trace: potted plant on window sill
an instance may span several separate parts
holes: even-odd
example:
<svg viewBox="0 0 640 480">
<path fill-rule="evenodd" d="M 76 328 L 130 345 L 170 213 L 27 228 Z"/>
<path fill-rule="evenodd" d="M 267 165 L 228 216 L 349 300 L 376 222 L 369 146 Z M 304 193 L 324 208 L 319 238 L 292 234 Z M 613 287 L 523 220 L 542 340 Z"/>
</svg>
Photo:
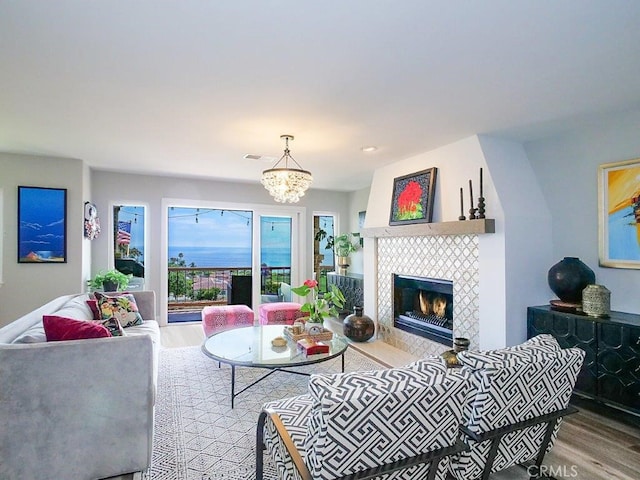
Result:
<svg viewBox="0 0 640 480">
<path fill-rule="evenodd" d="M 127 275 L 115 269 L 104 270 L 96 274 L 94 278 L 90 280 L 89 285 L 95 289 L 101 289 L 104 291 L 115 291 L 124 290 L 128 285 L 132 275 Z"/>
<path fill-rule="evenodd" d="M 346 275 L 349 264 L 349 255 L 360 248 L 359 238 L 361 234 L 353 232 L 355 233 L 348 233 L 339 235 L 334 237 L 332 236 L 328 237 L 327 242 L 327 248 L 333 248 L 337 257 L 338 273 L 341 275 Z"/>
</svg>

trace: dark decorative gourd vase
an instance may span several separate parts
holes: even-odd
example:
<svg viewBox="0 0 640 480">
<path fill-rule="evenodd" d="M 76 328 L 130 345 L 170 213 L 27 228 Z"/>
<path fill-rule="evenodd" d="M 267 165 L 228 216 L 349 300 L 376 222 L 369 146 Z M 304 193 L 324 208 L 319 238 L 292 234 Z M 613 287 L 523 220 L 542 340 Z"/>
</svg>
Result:
<svg viewBox="0 0 640 480">
<path fill-rule="evenodd" d="M 373 320 L 368 316 L 363 314 L 363 307 L 359 306 L 354 306 L 354 312 L 346 317 L 343 322 L 344 331 L 344 335 L 356 342 L 365 342 L 372 338 L 375 332 L 375 325 Z"/>
<path fill-rule="evenodd" d="M 564 302 L 576 304 L 580 304 L 582 300 L 582 292 L 586 286 L 595 283 L 595 273 L 577 257 L 565 257 L 564 259 L 551 267 L 548 273 L 548 282 L 552 291 Z"/>
</svg>

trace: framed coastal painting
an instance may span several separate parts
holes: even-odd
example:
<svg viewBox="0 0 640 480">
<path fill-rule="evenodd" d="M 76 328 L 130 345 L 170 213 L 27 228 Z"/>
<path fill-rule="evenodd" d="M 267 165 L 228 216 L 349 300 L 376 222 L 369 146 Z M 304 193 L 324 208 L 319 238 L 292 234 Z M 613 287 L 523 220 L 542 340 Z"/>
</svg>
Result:
<svg viewBox="0 0 640 480">
<path fill-rule="evenodd" d="M 67 259 L 66 242 L 66 232 L 67 190 L 58 188 L 18 186 L 18 263 L 33 263 L 37 264 L 50 263 L 66 263 Z"/>
<path fill-rule="evenodd" d="M 434 167 L 422 171 L 399 177 L 394 179 L 392 200 L 389 225 L 399 225 L 417 223 L 430 223 L 432 220 L 437 169 Z"/>
<path fill-rule="evenodd" d="M 598 178 L 599 218 L 599 265 L 604 267 L 640 269 L 640 159 L 604 164 L 599 167 Z"/>
</svg>

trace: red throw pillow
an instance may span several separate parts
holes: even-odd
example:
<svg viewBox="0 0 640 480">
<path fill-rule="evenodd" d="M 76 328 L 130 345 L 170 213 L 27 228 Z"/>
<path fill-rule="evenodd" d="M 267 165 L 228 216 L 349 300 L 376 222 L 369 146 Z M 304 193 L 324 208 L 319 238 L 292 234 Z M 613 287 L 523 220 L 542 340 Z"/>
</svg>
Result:
<svg viewBox="0 0 640 480">
<path fill-rule="evenodd" d="M 90 300 L 86 300 L 86 302 L 89 307 L 91 311 L 93 316 L 93 320 L 101 320 L 101 315 L 98 307 L 98 303 L 96 299 L 88 299 Z"/>
<path fill-rule="evenodd" d="M 78 320 L 52 315 L 43 315 L 43 324 L 47 341 L 57 341 L 72 340 L 93 338 L 112 337 L 110 331 L 104 326 L 99 323 L 88 321 Z"/>
</svg>

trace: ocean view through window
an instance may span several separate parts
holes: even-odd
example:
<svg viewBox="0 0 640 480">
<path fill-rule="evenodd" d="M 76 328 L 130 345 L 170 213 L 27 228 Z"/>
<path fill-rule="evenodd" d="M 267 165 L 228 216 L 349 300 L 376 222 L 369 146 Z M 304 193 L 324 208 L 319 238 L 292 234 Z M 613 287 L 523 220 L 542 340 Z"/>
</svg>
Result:
<svg viewBox="0 0 640 480">
<path fill-rule="evenodd" d="M 252 267 L 252 225 L 253 215 L 252 211 L 173 207 L 168 214 L 168 257 L 170 261 L 181 253 L 186 266 L 211 267 Z M 262 241 L 261 256 L 264 263 L 271 267 L 281 267 L 290 266 L 291 246 L 291 224 L 286 218 L 269 216 L 261 218 L 261 235 Z"/>
<path fill-rule="evenodd" d="M 195 312 L 201 310 L 203 304 L 229 304 L 244 303 L 252 307 L 252 290 L 258 292 L 258 301 L 271 301 L 278 298 L 281 282 L 290 282 L 291 274 L 292 229 L 290 216 L 256 216 L 252 210 L 240 210 L 173 206 L 167 209 L 168 308 L 170 321 L 197 321 Z M 176 320 L 176 310 L 184 311 L 190 309 L 195 313 L 181 316 L 187 320 Z M 259 243 L 254 245 L 253 227 L 259 227 Z M 254 258 L 257 252 L 260 257 Z"/>
<path fill-rule="evenodd" d="M 168 251 L 168 259 L 177 258 L 180 253 L 182 253 L 186 266 L 211 267 L 250 267 L 252 262 L 252 251 L 251 247 L 218 247 L 208 246 L 204 247 L 192 246 L 169 246 Z M 264 251 L 262 258 L 269 267 L 282 267 L 289 266 L 291 247 L 273 248 L 273 247 Z"/>
</svg>

